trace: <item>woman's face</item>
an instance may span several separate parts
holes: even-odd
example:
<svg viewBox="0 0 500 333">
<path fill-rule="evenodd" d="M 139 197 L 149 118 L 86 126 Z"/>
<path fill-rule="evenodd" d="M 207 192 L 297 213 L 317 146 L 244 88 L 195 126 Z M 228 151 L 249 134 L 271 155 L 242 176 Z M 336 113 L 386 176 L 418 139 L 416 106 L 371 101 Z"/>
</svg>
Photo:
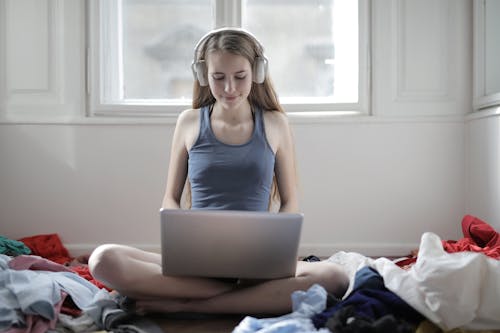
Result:
<svg viewBox="0 0 500 333">
<path fill-rule="evenodd" d="M 227 52 L 210 52 L 207 57 L 207 62 L 209 86 L 212 93 L 216 100 L 225 108 L 232 109 L 236 108 L 246 102 L 252 86 L 252 69 L 250 63 L 245 57 Z"/>
</svg>

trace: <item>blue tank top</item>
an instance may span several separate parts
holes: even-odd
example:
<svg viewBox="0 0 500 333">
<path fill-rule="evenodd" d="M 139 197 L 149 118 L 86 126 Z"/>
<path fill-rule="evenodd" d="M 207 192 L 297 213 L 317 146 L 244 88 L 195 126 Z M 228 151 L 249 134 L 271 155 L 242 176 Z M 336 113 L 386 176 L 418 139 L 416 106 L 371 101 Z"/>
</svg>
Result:
<svg viewBox="0 0 500 333">
<path fill-rule="evenodd" d="M 193 146 L 189 151 L 188 166 L 188 175 L 191 186 L 192 209 L 244 210 L 259 211 L 268 210 L 275 162 L 275 156 L 266 138 L 264 127 L 263 112 L 259 109 L 254 111 L 254 129 L 251 138 L 244 144 L 235 145 L 225 144 L 217 139 L 212 130 L 210 120 L 210 106 L 200 108 L 200 126 L 199 135 Z"/>
</svg>

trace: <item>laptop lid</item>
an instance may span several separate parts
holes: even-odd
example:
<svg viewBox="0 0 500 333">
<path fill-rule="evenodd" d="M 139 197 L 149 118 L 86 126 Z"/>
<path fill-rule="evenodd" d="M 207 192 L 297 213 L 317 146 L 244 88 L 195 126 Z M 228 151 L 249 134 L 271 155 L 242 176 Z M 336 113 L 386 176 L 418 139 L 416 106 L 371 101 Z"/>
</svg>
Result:
<svg viewBox="0 0 500 333">
<path fill-rule="evenodd" d="M 299 213 L 279 213 L 246 211 L 161 209 L 162 270 L 164 275 L 231 278 L 262 279 L 274 279 L 295 276 L 303 215 Z"/>
</svg>

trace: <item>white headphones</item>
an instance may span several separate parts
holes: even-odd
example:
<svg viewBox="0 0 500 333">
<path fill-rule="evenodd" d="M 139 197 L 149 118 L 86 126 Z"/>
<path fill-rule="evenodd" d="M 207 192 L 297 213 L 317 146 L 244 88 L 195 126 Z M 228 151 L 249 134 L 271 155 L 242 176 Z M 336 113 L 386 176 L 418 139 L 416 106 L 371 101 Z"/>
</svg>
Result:
<svg viewBox="0 0 500 333">
<path fill-rule="evenodd" d="M 258 84 L 263 83 L 266 77 L 268 61 L 263 52 L 263 48 L 261 44 L 255 36 L 246 30 L 239 28 L 230 28 L 226 27 L 211 31 L 202 37 L 196 45 L 194 51 L 194 58 L 191 67 L 193 73 L 194 79 L 198 81 L 201 86 L 208 86 L 207 68 L 205 59 L 199 59 L 199 53 L 201 48 L 202 50 L 207 41 L 213 36 L 219 33 L 228 31 L 244 35 L 254 41 L 258 56 L 254 59 L 253 72 L 253 81 Z"/>
</svg>

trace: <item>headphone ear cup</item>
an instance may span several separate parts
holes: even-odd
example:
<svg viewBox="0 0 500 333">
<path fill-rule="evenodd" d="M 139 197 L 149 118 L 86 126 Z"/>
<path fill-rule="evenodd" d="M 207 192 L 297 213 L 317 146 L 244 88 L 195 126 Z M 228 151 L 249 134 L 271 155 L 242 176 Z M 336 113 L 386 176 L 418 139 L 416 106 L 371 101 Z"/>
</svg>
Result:
<svg viewBox="0 0 500 333">
<path fill-rule="evenodd" d="M 193 71 L 196 75 L 196 78 L 201 86 L 208 86 L 207 70 L 206 66 L 205 61 L 198 61 L 193 64 Z"/>
<path fill-rule="evenodd" d="M 264 81 L 266 76 L 267 68 L 267 60 L 263 57 L 256 57 L 255 59 L 253 71 L 253 81 L 258 84 L 262 84 Z"/>
</svg>

